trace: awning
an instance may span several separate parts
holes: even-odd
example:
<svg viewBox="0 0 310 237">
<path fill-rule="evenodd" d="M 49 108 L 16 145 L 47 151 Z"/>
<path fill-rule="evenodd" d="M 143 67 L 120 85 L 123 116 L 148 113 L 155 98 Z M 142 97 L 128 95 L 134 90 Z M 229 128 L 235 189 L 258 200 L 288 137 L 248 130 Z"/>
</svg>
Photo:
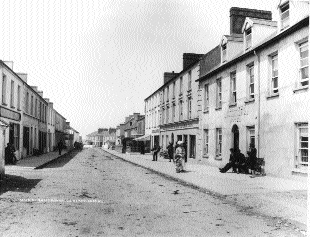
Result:
<svg viewBox="0 0 310 237">
<path fill-rule="evenodd" d="M 139 137 L 133 140 L 140 141 L 149 141 L 150 139 L 150 135 L 146 135 Z"/>
</svg>

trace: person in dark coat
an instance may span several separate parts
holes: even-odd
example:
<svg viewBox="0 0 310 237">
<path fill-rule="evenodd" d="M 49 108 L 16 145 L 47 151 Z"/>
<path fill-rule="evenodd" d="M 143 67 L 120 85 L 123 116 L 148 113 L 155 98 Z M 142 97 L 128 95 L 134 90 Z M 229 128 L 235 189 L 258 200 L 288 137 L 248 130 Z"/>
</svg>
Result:
<svg viewBox="0 0 310 237">
<path fill-rule="evenodd" d="M 141 152 L 141 154 L 145 154 L 145 146 L 144 141 L 142 141 L 140 146 Z"/>
<path fill-rule="evenodd" d="M 61 153 L 64 147 L 62 140 L 60 140 L 57 145 L 58 151 L 59 151 L 59 155 L 61 155 Z"/>
<path fill-rule="evenodd" d="M 5 163 L 7 164 L 11 164 L 15 165 L 17 161 L 16 157 L 15 152 L 16 151 L 14 146 L 10 143 L 7 143 L 7 147 L 5 149 Z"/>
<path fill-rule="evenodd" d="M 256 167 L 257 159 L 257 149 L 256 149 L 254 144 L 252 142 L 250 145 L 250 149 L 247 153 L 249 158 L 249 167 L 251 171 L 251 172 L 254 176 Z"/>
<path fill-rule="evenodd" d="M 169 159 L 169 161 L 170 163 L 172 159 L 173 161 L 173 152 L 174 154 L 173 149 L 173 145 L 171 141 L 167 147 Z"/>
<path fill-rule="evenodd" d="M 243 173 L 248 174 L 247 160 L 246 159 L 244 154 L 240 152 L 240 149 L 237 149 L 236 156 L 238 157 L 237 160 L 238 161 L 237 166 L 237 173 Z"/>
<path fill-rule="evenodd" d="M 236 153 L 232 147 L 230 150 L 230 152 L 231 152 L 229 161 L 224 167 L 219 169 L 221 173 L 225 173 L 231 168 L 233 168 L 233 172 L 237 172 L 238 164 L 238 155 L 237 157 Z"/>
<path fill-rule="evenodd" d="M 160 150 L 160 146 L 155 145 L 151 151 L 153 151 L 153 160 L 151 161 L 157 161 L 158 159 L 158 153 Z"/>
</svg>

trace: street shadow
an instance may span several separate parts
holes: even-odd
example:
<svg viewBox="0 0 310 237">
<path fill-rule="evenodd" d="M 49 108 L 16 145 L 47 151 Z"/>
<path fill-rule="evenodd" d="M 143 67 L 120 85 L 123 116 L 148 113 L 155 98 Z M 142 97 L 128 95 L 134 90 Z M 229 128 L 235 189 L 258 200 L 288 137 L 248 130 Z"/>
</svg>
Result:
<svg viewBox="0 0 310 237">
<path fill-rule="evenodd" d="M 72 159 L 80 152 L 76 150 L 72 150 L 65 154 L 60 156 L 57 158 L 42 165 L 35 168 L 36 169 L 53 168 L 58 168 L 62 167 L 72 160 Z"/>
<path fill-rule="evenodd" d="M 16 192 L 22 192 L 29 193 L 31 189 L 32 189 L 43 179 L 28 179 L 20 176 L 12 175 L 5 175 L 3 180 L 0 181 L 0 196 L 4 193 L 9 191 Z"/>
</svg>

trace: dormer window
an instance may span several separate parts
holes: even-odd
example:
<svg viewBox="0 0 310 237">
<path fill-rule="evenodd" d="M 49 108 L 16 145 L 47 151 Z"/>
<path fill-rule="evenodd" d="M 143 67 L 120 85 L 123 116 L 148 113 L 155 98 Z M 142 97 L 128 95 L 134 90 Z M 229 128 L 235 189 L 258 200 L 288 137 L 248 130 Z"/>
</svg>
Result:
<svg viewBox="0 0 310 237">
<path fill-rule="evenodd" d="M 246 49 L 249 49 L 252 45 L 252 29 L 250 28 L 246 30 L 245 31 L 245 37 Z"/>
<path fill-rule="evenodd" d="M 289 26 L 289 4 L 287 1 L 287 3 L 282 5 L 280 8 L 281 24 L 281 30 L 285 29 L 286 28 Z"/>
<path fill-rule="evenodd" d="M 227 44 L 223 44 L 222 47 L 222 63 L 226 62 L 227 60 Z"/>
</svg>

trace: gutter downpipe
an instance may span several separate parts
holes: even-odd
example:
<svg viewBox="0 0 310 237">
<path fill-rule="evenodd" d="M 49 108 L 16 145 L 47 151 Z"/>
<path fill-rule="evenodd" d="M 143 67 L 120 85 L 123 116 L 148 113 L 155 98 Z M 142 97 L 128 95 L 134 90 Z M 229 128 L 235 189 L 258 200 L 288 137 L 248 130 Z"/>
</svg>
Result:
<svg viewBox="0 0 310 237">
<path fill-rule="evenodd" d="M 258 84 L 258 105 L 257 124 L 257 157 L 260 158 L 260 106 L 260 98 L 261 100 L 260 91 L 260 55 L 257 54 L 255 50 L 254 51 L 254 55 L 257 56 L 258 66 L 257 65 L 258 71 L 258 75 L 257 73 L 258 80 L 257 78 Z"/>
</svg>

